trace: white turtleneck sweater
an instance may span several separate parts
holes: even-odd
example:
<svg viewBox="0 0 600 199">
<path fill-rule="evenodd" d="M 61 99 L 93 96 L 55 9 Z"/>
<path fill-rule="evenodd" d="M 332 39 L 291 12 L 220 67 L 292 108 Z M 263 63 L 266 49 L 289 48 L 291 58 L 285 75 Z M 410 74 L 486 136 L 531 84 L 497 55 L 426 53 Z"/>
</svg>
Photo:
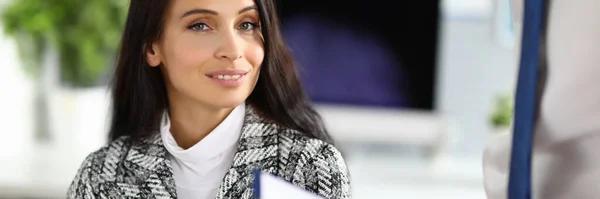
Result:
<svg viewBox="0 0 600 199">
<path fill-rule="evenodd" d="M 181 148 L 176 142 L 170 130 L 170 119 L 166 113 L 161 126 L 161 134 L 164 145 L 170 154 L 169 158 L 171 162 L 178 198 L 183 199 L 214 199 L 221 183 L 230 166 L 237 149 L 239 137 L 240 137 L 245 115 L 245 102 L 238 106 L 227 116 L 225 120 L 221 123 L 203 139 L 188 149 Z"/>
</svg>

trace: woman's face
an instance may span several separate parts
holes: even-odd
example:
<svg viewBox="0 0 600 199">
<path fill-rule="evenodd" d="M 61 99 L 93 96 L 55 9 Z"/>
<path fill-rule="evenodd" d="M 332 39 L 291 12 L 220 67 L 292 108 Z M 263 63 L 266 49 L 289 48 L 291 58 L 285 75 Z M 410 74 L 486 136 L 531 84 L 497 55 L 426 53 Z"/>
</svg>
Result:
<svg viewBox="0 0 600 199">
<path fill-rule="evenodd" d="M 253 0 L 173 0 L 166 12 L 162 36 L 160 40 L 152 44 L 152 50 L 147 53 L 148 62 L 151 67 L 161 66 L 165 77 L 170 100 L 179 99 L 190 99 L 196 102 L 216 108 L 232 108 L 245 101 L 255 87 L 264 55 L 263 41 L 259 25 L 260 20 L 258 11 Z"/>
</svg>

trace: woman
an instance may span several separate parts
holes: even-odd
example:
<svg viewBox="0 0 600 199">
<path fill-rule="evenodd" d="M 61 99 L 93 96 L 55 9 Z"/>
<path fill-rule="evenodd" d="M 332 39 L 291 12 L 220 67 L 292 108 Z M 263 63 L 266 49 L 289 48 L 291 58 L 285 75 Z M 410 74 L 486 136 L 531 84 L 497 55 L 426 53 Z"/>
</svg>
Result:
<svg viewBox="0 0 600 199">
<path fill-rule="evenodd" d="M 110 131 L 111 143 L 88 156 L 84 161 L 68 191 L 69 198 L 239 198 L 252 198 L 252 171 L 256 169 L 273 174 L 326 198 L 351 198 L 349 175 L 340 152 L 334 147 L 320 117 L 309 104 L 300 84 L 292 59 L 281 38 L 274 0 L 132 0 L 125 29 L 113 86 L 113 118 Z"/>
</svg>

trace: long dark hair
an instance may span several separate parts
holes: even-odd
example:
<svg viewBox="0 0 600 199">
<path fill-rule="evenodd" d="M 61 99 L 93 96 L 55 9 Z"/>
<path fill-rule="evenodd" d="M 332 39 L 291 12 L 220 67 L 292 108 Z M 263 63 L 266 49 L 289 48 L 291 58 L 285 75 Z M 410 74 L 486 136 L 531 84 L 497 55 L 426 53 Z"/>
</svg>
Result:
<svg viewBox="0 0 600 199">
<path fill-rule="evenodd" d="M 171 0 L 132 0 L 130 6 L 126 24 L 122 38 L 121 46 L 112 87 L 112 120 L 108 139 L 112 141 L 122 136 L 131 136 L 135 140 L 147 137 L 158 131 L 162 114 L 169 107 L 165 83 L 160 67 L 149 67 L 146 58 L 146 54 L 149 44 L 160 39 L 163 29 L 165 12 Z M 300 131 L 310 137 L 332 143 L 332 139 L 325 128 L 322 119 L 309 102 L 300 82 L 292 56 L 284 43 L 280 32 L 279 21 L 274 0 L 255 0 L 260 14 L 262 31 L 264 39 L 265 56 L 256 87 L 250 95 L 246 102 L 255 108 L 264 117 L 277 123 L 282 126 Z"/>
</svg>

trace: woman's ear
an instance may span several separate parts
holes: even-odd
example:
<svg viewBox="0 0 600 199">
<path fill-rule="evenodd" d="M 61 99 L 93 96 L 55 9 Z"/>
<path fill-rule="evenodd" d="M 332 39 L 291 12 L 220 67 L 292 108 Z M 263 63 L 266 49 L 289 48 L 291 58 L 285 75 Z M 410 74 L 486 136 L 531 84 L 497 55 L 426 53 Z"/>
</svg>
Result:
<svg viewBox="0 0 600 199">
<path fill-rule="evenodd" d="M 155 67 L 159 66 L 162 62 L 162 58 L 160 53 L 159 46 L 156 44 L 154 43 L 149 46 L 146 46 L 145 44 L 144 48 L 146 49 L 147 62 L 151 67 Z"/>
</svg>

